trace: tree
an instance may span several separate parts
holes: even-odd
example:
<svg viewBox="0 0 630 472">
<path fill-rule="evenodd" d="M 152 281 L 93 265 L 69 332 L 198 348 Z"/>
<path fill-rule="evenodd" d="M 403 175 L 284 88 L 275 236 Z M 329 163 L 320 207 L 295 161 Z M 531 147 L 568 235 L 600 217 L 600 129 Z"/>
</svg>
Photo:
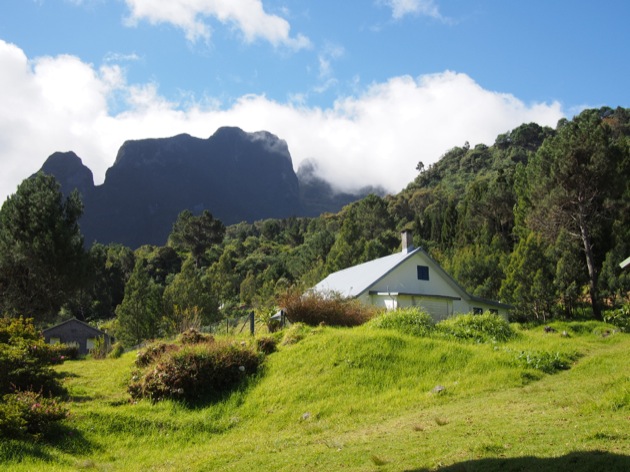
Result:
<svg viewBox="0 0 630 472">
<path fill-rule="evenodd" d="M 181 318 L 181 314 L 194 312 L 199 314 L 199 322 L 205 325 L 220 320 L 220 315 L 218 309 L 218 298 L 214 293 L 211 282 L 195 265 L 193 259 L 189 258 L 184 262 L 181 272 L 175 276 L 171 284 L 164 289 L 163 300 L 164 310 L 169 333 L 176 334 L 184 324 Z"/>
<path fill-rule="evenodd" d="M 139 259 L 136 263 L 133 271 L 126 285 L 123 301 L 116 309 L 118 324 L 116 335 L 126 346 L 130 347 L 138 344 L 144 340 L 155 338 L 159 333 L 159 325 L 162 315 L 162 287 L 151 279 L 147 271 L 145 260 Z"/>
<path fill-rule="evenodd" d="M 521 320 L 529 320 L 533 318 L 544 321 L 552 315 L 552 309 L 555 296 L 553 288 L 553 271 L 552 264 L 546 253 L 547 246 L 540 236 L 531 231 L 528 236 L 520 240 L 510 258 L 509 263 L 505 271 L 506 276 L 501 286 L 499 293 L 502 301 L 514 304 L 516 317 Z"/>
<path fill-rule="evenodd" d="M 214 218 L 211 213 L 206 210 L 199 216 L 195 216 L 188 210 L 184 210 L 179 215 L 173 226 L 172 232 L 169 237 L 169 242 L 175 249 L 187 251 L 191 253 L 198 268 L 201 266 L 202 258 L 206 250 L 216 244 L 220 244 L 223 240 L 226 229 L 223 223 L 219 220 Z"/>
<path fill-rule="evenodd" d="M 0 211 L 0 311 L 13 315 L 20 314 L 31 316 L 38 322 L 43 322 L 57 315 L 62 304 L 73 295 L 82 282 L 82 274 L 86 258 L 78 222 L 84 208 L 78 194 L 75 190 L 64 200 L 58 183 L 53 176 L 39 173 L 20 184 L 16 193 L 7 198 Z"/>
<path fill-rule="evenodd" d="M 556 135 L 545 141 L 527 167 L 528 193 L 531 209 L 527 221 L 530 228 L 543 234 L 549 242 L 554 242 L 561 230 L 580 240 L 589 277 L 589 290 L 593 313 L 596 318 L 601 319 L 601 306 L 598 285 L 598 274 L 601 264 L 594 247 L 605 252 L 608 245 L 605 227 L 611 207 L 610 202 L 620 197 L 621 190 L 619 169 L 622 159 L 622 154 L 613 139 L 610 126 L 602 119 L 602 110 L 586 110 L 571 121 L 560 121 Z"/>
</svg>

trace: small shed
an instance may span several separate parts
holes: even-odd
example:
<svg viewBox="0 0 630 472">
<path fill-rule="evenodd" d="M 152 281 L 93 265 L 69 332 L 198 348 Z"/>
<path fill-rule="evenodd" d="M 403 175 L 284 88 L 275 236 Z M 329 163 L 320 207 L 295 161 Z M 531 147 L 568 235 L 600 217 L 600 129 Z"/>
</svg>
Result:
<svg viewBox="0 0 630 472">
<path fill-rule="evenodd" d="M 67 344 L 78 344 L 80 354 L 86 354 L 95 347 L 98 338 L 102 338 L 106 345 L 109 346 L 111 342 L 110 336 L 106 333 L 90 325 L 75 318 L 73 318 L 44 330 L 43 335 L 46 343 L 51 344 L 56 344 L 60 343 Z"/>
</svg>

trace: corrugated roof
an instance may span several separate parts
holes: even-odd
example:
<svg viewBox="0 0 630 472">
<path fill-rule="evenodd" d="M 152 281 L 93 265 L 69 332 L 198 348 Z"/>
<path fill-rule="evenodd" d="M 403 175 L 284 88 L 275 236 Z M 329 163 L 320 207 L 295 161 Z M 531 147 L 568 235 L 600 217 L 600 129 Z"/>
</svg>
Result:
<svg viewBox="0 0 630 472">
<path fill-rule="evenodd" d="M 403 262 L 417 252 L 422 248 L 417 248 L 407 252 L 398 252 L 394 254 L 370 261 L 335 272 L 329 275 L 315 286 L 313 289 L 319 292 L 335 292 L 345 297 L 356 297 L 371 286 L 375 282 L 386 275 Z"/>
</svg>

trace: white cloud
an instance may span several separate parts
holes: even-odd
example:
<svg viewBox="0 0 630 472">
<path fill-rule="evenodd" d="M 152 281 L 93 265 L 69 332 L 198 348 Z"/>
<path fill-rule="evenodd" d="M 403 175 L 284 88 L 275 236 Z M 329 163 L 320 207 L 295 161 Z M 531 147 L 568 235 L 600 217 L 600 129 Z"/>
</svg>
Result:
<svg viewBox="0 0 630 472">
<path fill-rule="evenodd" d="M 290 36 L 290 25 L 287 20 L 276 15 L 269 14 L 264 11 L 262 0 L 124 0 L 131 11 L 127 20 L 129 25 L 134 25 L 142 20 L 146 20 L 153 24 L 169 23 L 183 30 L 188 40 L 194 42 L 200 39 L 209 40 L 211 36 L 211 28 L 207 20 L 209 16 L 222 23 L 234 27 L 241 32 L 245 41 L 251 43 L 258 39 L 266 40 L 276 47 L 283 46 L 296 50 L 309 47 L 310 43 L 308 38 L 300 34 L 294 37 Z"/>
<path fill-rule="evenodd" d="M 388 6 L 392 9 L 392 15 L 394 19 L 399 19 L 409 14 L 418 14 L 431 17 L 437 19 L 443 19 L 438 7 L 433 0 L 379 0 L 379 4 L 384 4 Z"/>
<path fill-rule="evenodd" d="M 13 193 L 20 182 L 40 168 L 46 158 L 55 151 L 74 150 L 94 173 L 96 184 L 103 182 L 106 169 L 113 164 L 117 151 L 125 140 L 172 136 L 183 132 L 206 139 L 221 126 L 238 126 L 247 131 L 267 130 L 287 141 L 296 169 L 306 158 L 317 161 L 321 175 L 341 189 L 355 189 L 368 184 L 381 185 L 394 192 L 400 190 L 415 178 L 417 162 L 423 161 L 426 166 L 434 162 L 447 150 L 464 142 L 492 144 L 498 134 L 508 131 L 525 122 L 554 126 L 563 115 L 559 103 L 526 105 L 512 95 L 485 90 L 467 75 L 448 71 L 416 78 L 408 76 L 394 77 L 383 83 L 376 83 L 354 96 L 341 98 L 330 108 L 309 107 L 304 100 L 297 96 L 288 103 L 281 103 L 259 95 L 246 95 L 227 108 L 210 98 L 201 103 L 186 98 L 186 103 L 175 103 L 160 96 L 157 84 L 129 84 L 120 66 L 110 65 L 97 68 L 71 56 L 46 57 L 29 60 L 20 48 L 0 40 L 0 138 L 0 199 Z M 113 95 L 124 102 L 123 113 L 113 114 L 107 105 Z"/>
</svg>

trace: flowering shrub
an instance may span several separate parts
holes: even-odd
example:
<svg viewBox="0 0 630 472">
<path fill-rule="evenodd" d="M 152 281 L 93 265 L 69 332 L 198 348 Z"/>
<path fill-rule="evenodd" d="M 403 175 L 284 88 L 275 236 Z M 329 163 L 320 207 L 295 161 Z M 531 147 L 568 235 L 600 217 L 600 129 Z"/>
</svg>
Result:
<svg viewBox="0 0 630 472">
<path fill-rule="evenodd" d="M 256 372 L 262 361 L 262 355 L 245 343 L 232 343 L 225 341 L 208 343 L 201 343 L 193 345 L 186 345 L 179 348 L 163 348 L 162 354 L 152 357 L 153 362 L 145 366 L 144 370 L 134 373 L 128 390 L 133 399 L 147 398 L 153 401 L 159 401 L 167 398 L 192 402 L 215 397 L 231 389 L 248 376 Z"/>
<path fill-rule="evenodd" d="M 54 424 L 68 416 L 68 411 L 55 399 L 43 397 L 41 393 L 29 391 L 18 391 L 14 393 L 4 395 L 0 407 L 0 437 L 13 438 L 18 438 L 30 436 L 37 438 L 48 433 Z"/>
</svg>

